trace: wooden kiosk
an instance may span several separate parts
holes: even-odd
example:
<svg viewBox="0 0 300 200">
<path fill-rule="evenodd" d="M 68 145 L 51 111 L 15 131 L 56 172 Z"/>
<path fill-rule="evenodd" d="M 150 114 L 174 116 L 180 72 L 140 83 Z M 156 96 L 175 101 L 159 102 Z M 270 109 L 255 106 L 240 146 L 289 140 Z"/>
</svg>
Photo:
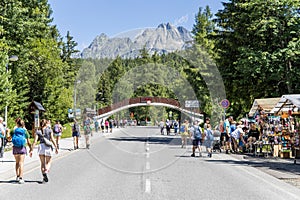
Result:
<svg viewBox="0 0 300 200">
<path fill-rule="evenodd" d="M 33 118 L 32 131 L 32 135 L 34 138 L 35 134 L 35 129 L 39 127 L 40 123 L 40 117 L 41 113 L 46 111 L 44 107 L 41 104 L 41 103 L 34 101 L 33 100 L 29 106 L 30 113 L 33 114 Z"/>
</svg>

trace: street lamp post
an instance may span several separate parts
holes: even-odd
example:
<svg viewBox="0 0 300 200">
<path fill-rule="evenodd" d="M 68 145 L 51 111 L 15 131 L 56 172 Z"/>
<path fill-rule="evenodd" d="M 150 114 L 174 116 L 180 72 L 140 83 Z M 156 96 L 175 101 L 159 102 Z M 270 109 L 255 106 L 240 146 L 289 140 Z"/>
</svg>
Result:
<svg viewBox="0 0 300 200">
<path fill-rule="evenodd" d="M 74 82 L 74 107 L 73 111 L 74 115 L 74 119 L 76 120 L 76 88 L 77 84 L 80 84 L 81 82 L 82 81 L 78 80 Z"/>
<path fill-rule="evenodd" d="M 18 60 L 18 56 L 14 55 L 13 55 L 9 57 L 9 61 L 10 61 L 14 62 Z M 5 121 L 7 127 L 7 117 L 8 109 L 7 102 L 6 100 L 5 111 Z M 8 74 L 8 62 L 6 65 L 6 74 Z M 8 88 L 7 87 L 6 92 L 8 92 Z M 7 80 L 8 82 L 8 78 L 7 76 Z"/>
</svg>

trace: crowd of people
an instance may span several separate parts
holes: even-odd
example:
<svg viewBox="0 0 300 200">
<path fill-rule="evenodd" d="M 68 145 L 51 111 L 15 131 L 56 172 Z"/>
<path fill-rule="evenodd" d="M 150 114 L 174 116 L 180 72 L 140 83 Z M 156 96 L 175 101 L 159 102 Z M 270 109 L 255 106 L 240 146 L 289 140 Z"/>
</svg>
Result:
<svg viewBox="0 0 300 200">
<path fill-rule="evenodd" d="M 176 135 L 180 134 L 181 138 L 181 147 L 184 148 L 187 144 L 189 138 L 192 144 L 192 152 L 191 156 L 195 158 L 195 152 L 198 148 L 199 156 L 202 156 L 202 151 L 201 147 L 204 146 L 208 155 L 208 157 L 212 157 L 212 150 L 217 148 L 221 151 L 223 151 L 227 154 L 234 153 L 241 153 L 247 151 L 249 152 L 254 151 L 254 144 L 261 139 L 262 135 L 260 130 L 255 122 L 251 122 L 247 123 L 241 120 L 237 122 L 232 118 L 234 117 L 230 116 L 222 121 L 221 120 L 219 125 L 213 128 L 210 123 L 210 119 L 206 118 L 205 122 L 201 128 L 199 121 L 195 121 L 191 123 L 187 120 L 184 120 L 181 124 L 176 120 L 168 120 L 164 121 L 163 119 L 159 122 L 160 132 L 163 136 L 165 133 L 170 136 L 170 129 L 173 128 L 174 130 L 174 134 Z"/>
</svg>

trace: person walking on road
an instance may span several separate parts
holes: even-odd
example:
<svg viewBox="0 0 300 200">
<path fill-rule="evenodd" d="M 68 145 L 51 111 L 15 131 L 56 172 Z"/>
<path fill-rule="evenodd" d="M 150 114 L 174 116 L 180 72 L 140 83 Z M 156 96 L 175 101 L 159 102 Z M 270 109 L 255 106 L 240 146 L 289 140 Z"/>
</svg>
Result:
<svg viewBox="0 0 300 200">
<path fill-rule="evenodd" d="M 179 125 L 178 120 L 175 120 L 173 125 L 174 127 L 174 134 L 177 135 L 178 135 L 178 127 Z"/>
<path fill-rule="evenodd" d="M 206 120 L 204 124 L 204 129 L 205 131 L 210 123 L 210 118 L 206 118 Z"/>
<path fill-rule="evenodd" d="M 25 129 L 25 125 L 23 120 L 20 119 L 22 118 L 17 118 L 15 122 L 16 122 L 16 126 L 13 130 L 11 134 L 12 136 L 13 150 L 13 154 L 15 158 L 16 162 L 15 166 L 16 174 L 16 181 L 21 184 L 25 183 L 24 182 L 23 177 L 24 167 L 24 163 L 25 155 L 27 154 L 26 143 L 30 148 L 30 153 L 31 153 L 33 148 L 32 147 L 30 143 L 28 131 Z"/>
<path fill-rule="evenodd" d="M 160 130 L 161 135 L 164 135 L 164 127 L 165 123 L 164 123 L 163 119 L 162 119 L 159 124 Z"/>
<path fill-rule="evenodd" d="M 87 117 L 86 118 L 84 122 L 83 121 L 84 129 L 84 133 L 86 145 L 86 148 L 89 149 L 90 147 L 90 136 L 92 131 L 90 119 Z"/>
<path fill-rule="evenodd" d="M 181 142 L 182 140 L 181 148 L 182 148 L 187 145 L 187 138 L 189 134 L 188 133 L 189 125 L 188 120 L 185 120 L 183 124 L 181 124 L 180 128 Z"/>
<path fill-rule="evenodd" d="M 53 128 L 54 135 L 56 138 L 56 142 L 58 150 L 59 148 L 59 143 L 62 133 L 63 128 L 59 121 L 57 119 L 56 123 Z"/>
<path fill-rule="evenodd" d="M 113 126 L 114 122 L 112 118 L 110 121 L 109 119 L 109 129 L 110 131 L 108 132 L 112 133 L 113 128 L 114 124 Z"/>
<path fill-rule="evenodd" d="M 193 126 L 191 127 L 190 132 L 190 136 L 192 140 L 192 142 L 193 144 L 191 157 L 195 157 L 195 150 L 198 149 L 199 151 L 199 157 L 202 157 L 201 150 L 201 146 L 202 134 L 201 127 L 199 126 L 197 121 L 195 121 Z"/>
<path fill-rule="evenodd" d="M 96 119 L 94 123 L 95 128 L 95 132 L 98 133 L 99 125 L 99 121 Z"/>
<path fill-rule="evenodd" d="M 44 118 L 40 123 L 40 129 L 37 129 L 32 147 L 32 149 L 34 148 L 38 141 L 40 141 L 40 143 L 38 147 L 38 154 L 40 159 L 41 167 L 41 171 L 43 178 L 43 183 L 48 182 L 48 175 L 51 165 L 51 160 L 53 152 L 53 146 L 48 146 L 50 145 L 46 144 L 46 140 L 51 141 L 54 146 L 55 150 L 55 153 L 58 154 L 58 149 L 57 144 L 54 138 L 52 129 L 47 126 L 47 122 Z M 31 158 L 32 156 L 32 151 L 30 154 Z"/>
<path fill-rule="evenodd" d="M 47 126 L 51 129 L 52 128 L 51 124 L 51 120 L 49 120 L 51 119 L 47 120 Z"/>
<path fill-rule="evenodd" d="M 171 125 L 171 123 L 169 119 L 167 119 L 166 122 L 166 129 L 167 135 L 170 135 Z"/>
<path fill-rule="evenodd" d="M 106 133 L 108 133 L 109 129 L 109 124 L 108 120 L 105 120 L 105 125 Z"/>
<path fill-rule="evenodd" d="M 80 128 L 79 123 L 75 120 L 77 119 L 74 119 L 74 123 L 72 127 L 72 134 L 74 145 L 74 150 L 79 149 L 79 145 L 78 142 L 80 134 Z"/>
<path fill-rule="evenodd" d="M 212 155 L 212 150 L 214 135 L 213 137 L 213 132 L 211 128 L 211 126 L 212 125 L 208 124 L 207 123 L 206 130 L 204 130 L 205 136 L 205 143 L 204 141 L 206 149 L 206 150 L 208 153 L 208 157 L 210 157 L 211 159 Z"/>
<path fill-rule="evenodd" d="M 225 120 L 223 124 L 224 128 L 224 130 L 223 128 L 224 132 L 222 134 L 225 139 L 225 146 L 226 154 L 229 154 L 230 148 L 230 124 L 233 120 L 233 119 L 231 116 L 229 117 Z"/>
<path fill-rule="evenodd" d="M 0 151 L 0 158 L 2 158 L 4 153 L 5 142 L 6 134 L 6 129 L 4 125 L 3 119 L 4 118 L 0 117 L 0 146 L 1 144 Z"/>
</svg>

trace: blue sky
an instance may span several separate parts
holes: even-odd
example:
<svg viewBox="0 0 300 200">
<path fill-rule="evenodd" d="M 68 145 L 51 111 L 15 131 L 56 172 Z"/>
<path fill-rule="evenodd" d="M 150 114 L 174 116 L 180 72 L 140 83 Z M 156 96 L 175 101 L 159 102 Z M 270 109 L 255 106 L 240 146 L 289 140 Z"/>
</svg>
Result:
<svg viewBox="0 0 300 200">
<path fill-rule="evenodd" d="M 49 0 L 49 3 L 53 11 L 52 17 L 54 18 L 54 23 L 58 28 L 62 36 L 65 36 L 68 30 L 70 32 L 76 42 L 78 42 L 78 49 L 81 50 L 89 45 L 96 36 L 104 33 L 111 37 L 118 34 L 136 29 L 151 27 L 156 27 L 160 24 L 169 22 L 174 25 L 181 26 L 191 30 L 195 21 L 195 16 L 200 7 L 210 6 L 214 14 L 223 7 L 221 2 L 228 1 L 226 0 L 83 0 Z"/>
</svg>

